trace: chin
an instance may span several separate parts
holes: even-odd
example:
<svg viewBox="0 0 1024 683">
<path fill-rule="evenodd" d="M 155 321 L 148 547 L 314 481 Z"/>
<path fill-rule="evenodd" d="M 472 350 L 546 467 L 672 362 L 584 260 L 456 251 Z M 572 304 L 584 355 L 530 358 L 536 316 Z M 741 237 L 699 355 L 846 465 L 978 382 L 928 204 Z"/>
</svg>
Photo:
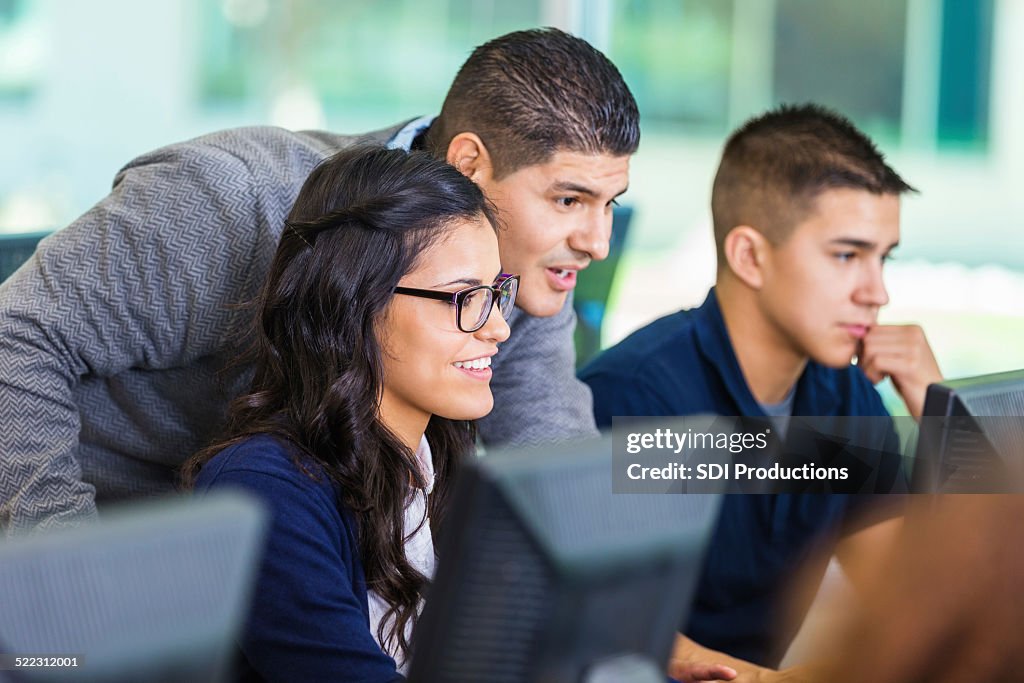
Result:
<svg viewBox="0 0 1024 683">
<path fill-rule="evenodd" d="M 566 293 L 559 294 L 551 294 L 539 299 L 532 299 L 524 300 L 521 298 L 517 300 L 516 306 L 528 314 L 535 317 L 550 317 L 559 313 L 564 307 L 567 297 Z"/>
<path fill-rule="evenodd" d="M 444 414 L 438 413 L 441 416 L 451 420 L 460 421 L 467 421 L 476 420 L 484 417 L 492 411 L 493 407 L 493 398 L 486 401 L 479 401 L 469 405 L 458 406 L 454 406 L 444 412 Z"/>
<path fill-rule="evenodd" d="M 812 354 L 811 357 L 818 363 L 825 366 L 836 369 L 841 369 L 847 367 L 852 363 L 854 356 L 854 352 L 841 352 L 831 351 L 833 352 L 822 354 Z"/>
</svg>

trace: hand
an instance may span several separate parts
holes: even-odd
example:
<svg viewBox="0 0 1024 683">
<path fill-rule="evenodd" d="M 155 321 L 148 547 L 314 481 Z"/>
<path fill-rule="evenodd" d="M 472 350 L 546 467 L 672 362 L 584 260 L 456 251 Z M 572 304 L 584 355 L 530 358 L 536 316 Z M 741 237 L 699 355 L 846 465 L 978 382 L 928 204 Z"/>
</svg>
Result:
<svg viewBox="0 0 1024 683">
<path fill-rule="evenodd" d="M 681 683 L 691 683 L 701 681 L 730 681 L 734 683 L 820 683 L 825 680 L 817 675 L 817 671 L 807 667 L 795 667 L 779 671 L 759 666 L 751 663 L 702 646 L 681 634 L 677 634 L 668 666 L 668 675 Z"/>
<path fill-rule="evenodd" d="M 807 677 L 802 672 L 803 668 L 795 668 L 778 671 L 770 669 L 761 669 L 754 671 L 736 672 L 728 667 L 720 667 L 721 669 L 731 671 L 735 674 L 734 678 L 715 677 L 707 678 L 683 678 L 675 679 L 682 683 L 687 683 L 691 681 L 731 681 L 731 683 L 825 683 L 824 679 L 817 677 Z M 709 672 L 720 665 L 711 665 Z"/>
<path fill-rule="evenodd" d="M 732 681 L 737 678 L 738 673 L 733 669 L 724 665 L 712 664 L 685 663 L 679 660 L 671 660 L 669 666 L 669 675 L 679 683 L 697 683 L 703 681 Z"/>
<path fill-rule="evenodd" d="M 824 683 L 825 679 L 819 676 L 809 667 L 796 667 L 779 671 L 750 665 L 748 670 L 740 672 L 728 666 L 717 664 L 704 665 L 693 663 L 686 663 L 680 660 L 671 660 L 669 667 L 670 676 L 680 683 L 696 683 L 702 681 L 731 681 L 731 683 Z"/>
<path fill-rule="evenodd" d="M 668 666 L 668 675 L 681 683 L 694 683 L 700 681 L 730 681 L 752 683 L 758 683 L 757 673 L 767 670 L 750 663 L 701 646 L 694 641 L 681 634 L 677 634 Z"/>
<path fill-rule="evenodd" d="M 710 664 L 707 662 L 722 662 L 730 658 L 715 651 L 703 647 L 681 634 L 677 634 L 668 666 L 668 675 L 681 683 L 694 683 L 700 681 L 731 681 L 735 679 L 738 672 L 733 668 L 721 663 Z"/>
<path fill-rule="evenodd" d="M 921 415 L 928 386 L 943 379 L 934 355 L 921 327 L 917 325 L 876 325 L 870 329 L 862 341 L 857 364 L 872 383 L 878 383 L 887 377 L 891 378 L 896 389 L 905 403 L 910 414 L 917 420 Z"/>
</svg>

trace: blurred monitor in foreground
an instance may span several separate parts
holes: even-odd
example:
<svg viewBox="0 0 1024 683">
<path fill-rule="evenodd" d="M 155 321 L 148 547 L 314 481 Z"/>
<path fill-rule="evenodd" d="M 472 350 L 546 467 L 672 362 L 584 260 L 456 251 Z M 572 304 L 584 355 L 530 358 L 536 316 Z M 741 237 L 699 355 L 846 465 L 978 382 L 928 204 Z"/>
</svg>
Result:
<svg viewBox="0 0 1024 683">
<path fill-rule="evenodd" d="M 443 536 L 439 540 L 439 567 L 414 637 L 409 680 L 414 683 L 495 682 L 665 683 L 665 667 L 679 623 L 683 623 L 721 500 L 718 494 L 612 494 L 612 440 L 608 438 L 494 455 L 467 463 L 458 479 Z"/>
<path fill-rule="evenodd" d="M 265 517 L 259 505 L 234 493 L 228 495 L 126 506 L 89 525 L 0 542 L 0 681 L 93 681 L 105 683 L 204 682 L 222 680 L 227 674 L 235 639 L 244 620 L 262 544 Z M 14 657 L 39 656 L 32 666 L 15 667 Z"/>
<path fill-rule="evenodd" d="M 920 432 L 912 477 L 912 489 L 917 492 L 936 493 L 1004 493 L 1021 491 L 1021 475 L 1024 468 L 1024 369 L 943 382 L 929 386 L 920 426 Z"/>
</svg>

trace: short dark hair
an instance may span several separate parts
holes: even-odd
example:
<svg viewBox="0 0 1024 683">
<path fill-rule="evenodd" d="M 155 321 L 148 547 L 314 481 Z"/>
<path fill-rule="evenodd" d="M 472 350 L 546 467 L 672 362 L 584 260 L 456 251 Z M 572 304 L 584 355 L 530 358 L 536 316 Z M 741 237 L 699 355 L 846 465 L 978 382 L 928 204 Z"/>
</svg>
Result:
<svg viewBox="0 0 1024 683">
<path fill-rule="evenodd" d="M 604 55 L 583 40 L 553 28 L 514 31 L 477 47 L 456 75 L 441 110 L 428 135 L 426 144 L 435 157 L 444 158 L 451 140 L 461 132 L 473 132 L 481 138 L 492 158 L 495 176 L 499 178 L 526 166 L 546 162 L 555 152 L 562 151 L 619 156 L 634 154 L 639 144 L 639 113 L 635 100 L 617 68 Z"/>
<path fill-rule="evenodd" d="M 843 116 L 818 104 L 781 106 L 746 122 L 730 136 L 725 146 L 712 190 L 712 212 L 719 264 L 724 264 L 724 238 L 737 225 L 748 225 L 759 230 L 775 245 L 784 241 L 796 225 L 812 211 L 816 197 L 829 189 L 848 188 L 893 195 L 916 191 L 891 168 L 873 142 Z"/>
</svg>

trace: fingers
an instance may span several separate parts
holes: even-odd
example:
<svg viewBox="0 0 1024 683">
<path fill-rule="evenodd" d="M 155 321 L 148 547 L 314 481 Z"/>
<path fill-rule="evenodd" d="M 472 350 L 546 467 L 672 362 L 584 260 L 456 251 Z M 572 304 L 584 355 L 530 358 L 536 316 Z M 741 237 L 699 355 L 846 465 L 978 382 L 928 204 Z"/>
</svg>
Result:
<svg viewBox="0 0 1024 683">
<path fill-rule="evenodd" d="M 863 352 L 858 359 L 858 364 L 870 381 L 876 383 L 889 376 L 906 404 L 909 412 L 915 417 L 920 417 L 927 388 L 931 384 L 943 379 L 933 352 L 921 327 L 917 325 L 879 325 L 871 328 L 862 341 Z"/>
<path fill-rule="evenodd" d="M 669 674 L 680 683 L 694 683 L 700 681 L 732 681 L 738 676 L 737 671 L 727 666 L 715 664 L 699 664 L 683 662 L 679 660 L 673 660 L 669 666 Z"/>
<path fill-rule="evenodd" d="M 873 356 L 869 358 L 864 338 L 858 342 L 857 351 L 857 365 L 864 373 L 872 384 L 877 384 L 883 380 L 889 375 L 877 366 L 877 359 Z"/>
</svg>

